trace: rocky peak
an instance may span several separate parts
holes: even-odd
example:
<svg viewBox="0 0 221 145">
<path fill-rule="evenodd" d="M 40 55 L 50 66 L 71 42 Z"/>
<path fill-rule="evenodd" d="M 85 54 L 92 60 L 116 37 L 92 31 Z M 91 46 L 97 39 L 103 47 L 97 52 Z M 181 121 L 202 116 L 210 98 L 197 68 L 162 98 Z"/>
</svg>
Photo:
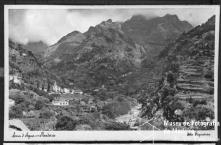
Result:
<svg viewBox="0 0 221 145">
<path fill-rule="evenodd" d="M 214 25 L 215 23 L 215 15 L 212 16 L 212 17 L 208 19 L 208 21 L 204 24 L 209 25 Z"/>
<path fill-rule="evenodd" d="M 108 19 L 107 21 L 104 21 L 100 24 L 105 24 L 103 25 L 108 24 L 112 23 L 112 19 Z"/>
<path fill-rule="evenodd" d="M 68 39 L 72 38 L 70 37 L 75 37 L 79 34 L 83 34 L 82 33 L 78 31 L 74 31 L 70 33 L 69 33 L 63 37 L 57 42 L 60 43 L 67 40 Z"/>
<path fill-rule="evenodd" d="M 168 14 L 162 17 L 156 17 L 149 19 L 142 15 L 136 15 L 122 24 L 122 28 L 123 32 L 137 43 L 142 45 L 145 46 L 147 52 L 148 51 L 153 56 L 154 56 L 158 55 L 161 50 L 171 41 L 175 40 L 179 35 L 191 29 L 192 25 L 185 21 L 180 21 L 176 14 L 174 15 Z"/>
<path fill-rule="evenodd" d="M 147 18 L 143 15 L 136 15 L 132 16 L 130 20 L 133 21 L 145 21 L 146 19 Z"/>
<path fill-rule="evenodd" d="M 121 33 L 123 33 L 123 31 L 121 29 L 121 23 L 119 22 L 114 22 L 110 19 L 106 20 L 108 21 L 104 21 L 94 27 L 92 25 L 85 34 L 88 36 L 93 35 L 101 34 L 108 31 L 113 31 L 117 32 L 117 31 Z"/>
<path fill-rule="evenodd" d="M 160 18 L 164 18 L 165 20 L 172 21 L 180 21 L 177 15 L 167 14 L 164 16 Z"/>
</svg>

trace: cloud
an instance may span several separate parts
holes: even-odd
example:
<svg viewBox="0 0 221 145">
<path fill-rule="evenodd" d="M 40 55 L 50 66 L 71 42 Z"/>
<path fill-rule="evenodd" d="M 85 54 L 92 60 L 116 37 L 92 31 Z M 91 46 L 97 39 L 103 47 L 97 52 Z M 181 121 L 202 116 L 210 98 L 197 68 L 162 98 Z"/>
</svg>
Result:
<svg viewBox="0 0 221 145">
<path fill-rule="evenodd" d="M 189 9 L 151 9 L 153 8 L 145 9 L 121 9 L 116 9 L 12 9 L 9 10 L 9 35 L 12 39 L 21 43 L 26 43 L 30 41 L 43 41 L 50 45 L 55 43 L 63 36 L 71 32 L 76 30 L 82 32 L 87 31 L 90 26 L 94 26 L 108 19 L 112 19 L 114 21 L 124 21 L 128 19 L 133 15 L 138 14 L 142 14 L 149 18 L 156 16 L 163 16 L 168 13 L 171 14 L 176 14 L 182 20 L 186 20 L 195 26 L 200 24 L 204 22 L 215 13 L 214 9 L 209 8 L 193 9 L 187 8 Z"/>
</svg>

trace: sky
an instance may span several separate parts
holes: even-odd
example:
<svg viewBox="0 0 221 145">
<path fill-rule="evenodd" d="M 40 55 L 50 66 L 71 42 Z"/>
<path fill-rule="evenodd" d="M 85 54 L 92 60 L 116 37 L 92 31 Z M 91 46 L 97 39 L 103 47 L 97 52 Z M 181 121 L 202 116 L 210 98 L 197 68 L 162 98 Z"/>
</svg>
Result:
<svg viewBox="0 0 221 145">
<path fill-rule="evenodd" d="M 25 44 L 29 42 L 33 42 L 42 41 L 49 45 L 52 45 L 57 42 L 60 38 L 73 31 L 86 32 L 90 26 L 94 26 L 100 23 L 105 20 L 112 19 L 112 21 L 118 21 L 122 22 L 130 18 L 134 15 L 142 14 L 148 19 L 158 16 L 163 16 L 167 14 L 176 14 L 180 20 L 185 20 L 194 26 L 201 24 L 207 21 L 208 18 L 215 14 L 215 9 L 209 8 L 190 8 L 186 9 L 182 8 L 169 8 L 161 9 L 157 8 L 129 9 L 125 9 L 119 8 L 115 9 L 110 9 L 9 9 L 8 17 L 9 21 L 9 37 L 15 41 L 20 43 Z"/>
</svg>

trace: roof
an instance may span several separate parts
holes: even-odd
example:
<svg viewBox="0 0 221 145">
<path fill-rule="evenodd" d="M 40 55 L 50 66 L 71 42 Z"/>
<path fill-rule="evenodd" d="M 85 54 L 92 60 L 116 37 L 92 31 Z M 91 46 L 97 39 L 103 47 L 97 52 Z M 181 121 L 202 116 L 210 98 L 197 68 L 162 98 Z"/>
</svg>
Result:
<svg viewBox="0 0 221 145">
<path fill-rule="evenodd" d="M 60 97 L 55 99 L 53 100 L 55 101 L 68 101 L 72 99 L 69 98 Z"/>
<path fill-rule="evenodd" d="M 21 131 L 29 131 L 28 127 L 20 120 L 18 119 L 11 119 L 13 120 L 9 120 L 9 127 L 10 129 L 14 129 L 18 130 L 21 129 Z"/>
</svg>

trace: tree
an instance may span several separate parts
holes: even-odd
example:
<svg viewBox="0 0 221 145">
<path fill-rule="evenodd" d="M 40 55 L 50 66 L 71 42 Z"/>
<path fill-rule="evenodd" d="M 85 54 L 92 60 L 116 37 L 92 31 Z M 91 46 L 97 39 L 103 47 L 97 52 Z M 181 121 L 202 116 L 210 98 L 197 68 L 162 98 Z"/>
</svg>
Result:
<svg viewBox="0 0 221 145">
<path fill-rule="evenodd" d="M 44 106 L 44 102 L 39 100 L 37 100 L 35 104 L 35 109 L 38 110 L 42 109 Z"/>
<path fill-rule="evenodd" d="M 20 104 L 25 101 L 24 97 L 23 97 L 19 95 L 13 100 L 15 100 L 15 104 Z"/>
<path fill-rule="evenodd" d="M 21 118 L 23 116 L 22 112 L 22 108 L 19 106 L 12 106 L 10 109 L 9 113 L 9 117 L 10 119 L 13 118 Z"/>
<path fill-rule="evenodd" d="M 48 110 L 43 110 L 45 111 L 41 112 L 39 118 L 48 119 L 50 119 L 53 115 L 54 113 Z"/>
<path fill-rule="evenodd" d="M 105 129 L 110 130 L 129 130 L 130 128 L 130 126 L 129 125 L 125 123 L 113 122 L 106 122 L 105 125 Z"/>
<path fill-rule="evenodd" d="M 104 114 L 108 116 L 110 118 L 115 118 L 115 113 L 113 107 L 113 105 L 111 104 L 107 104 L 107 105 L 103 107 L 102 112 L 102 114 Z"/>
<path fill-rule="evenodd" d="M 74 130 L 76 126 L 77 123 L 71 118 L 67 116 L 62 116 L 64 117 L 59 118 L 55 126 L 56 130 Z"/>
</svg>

